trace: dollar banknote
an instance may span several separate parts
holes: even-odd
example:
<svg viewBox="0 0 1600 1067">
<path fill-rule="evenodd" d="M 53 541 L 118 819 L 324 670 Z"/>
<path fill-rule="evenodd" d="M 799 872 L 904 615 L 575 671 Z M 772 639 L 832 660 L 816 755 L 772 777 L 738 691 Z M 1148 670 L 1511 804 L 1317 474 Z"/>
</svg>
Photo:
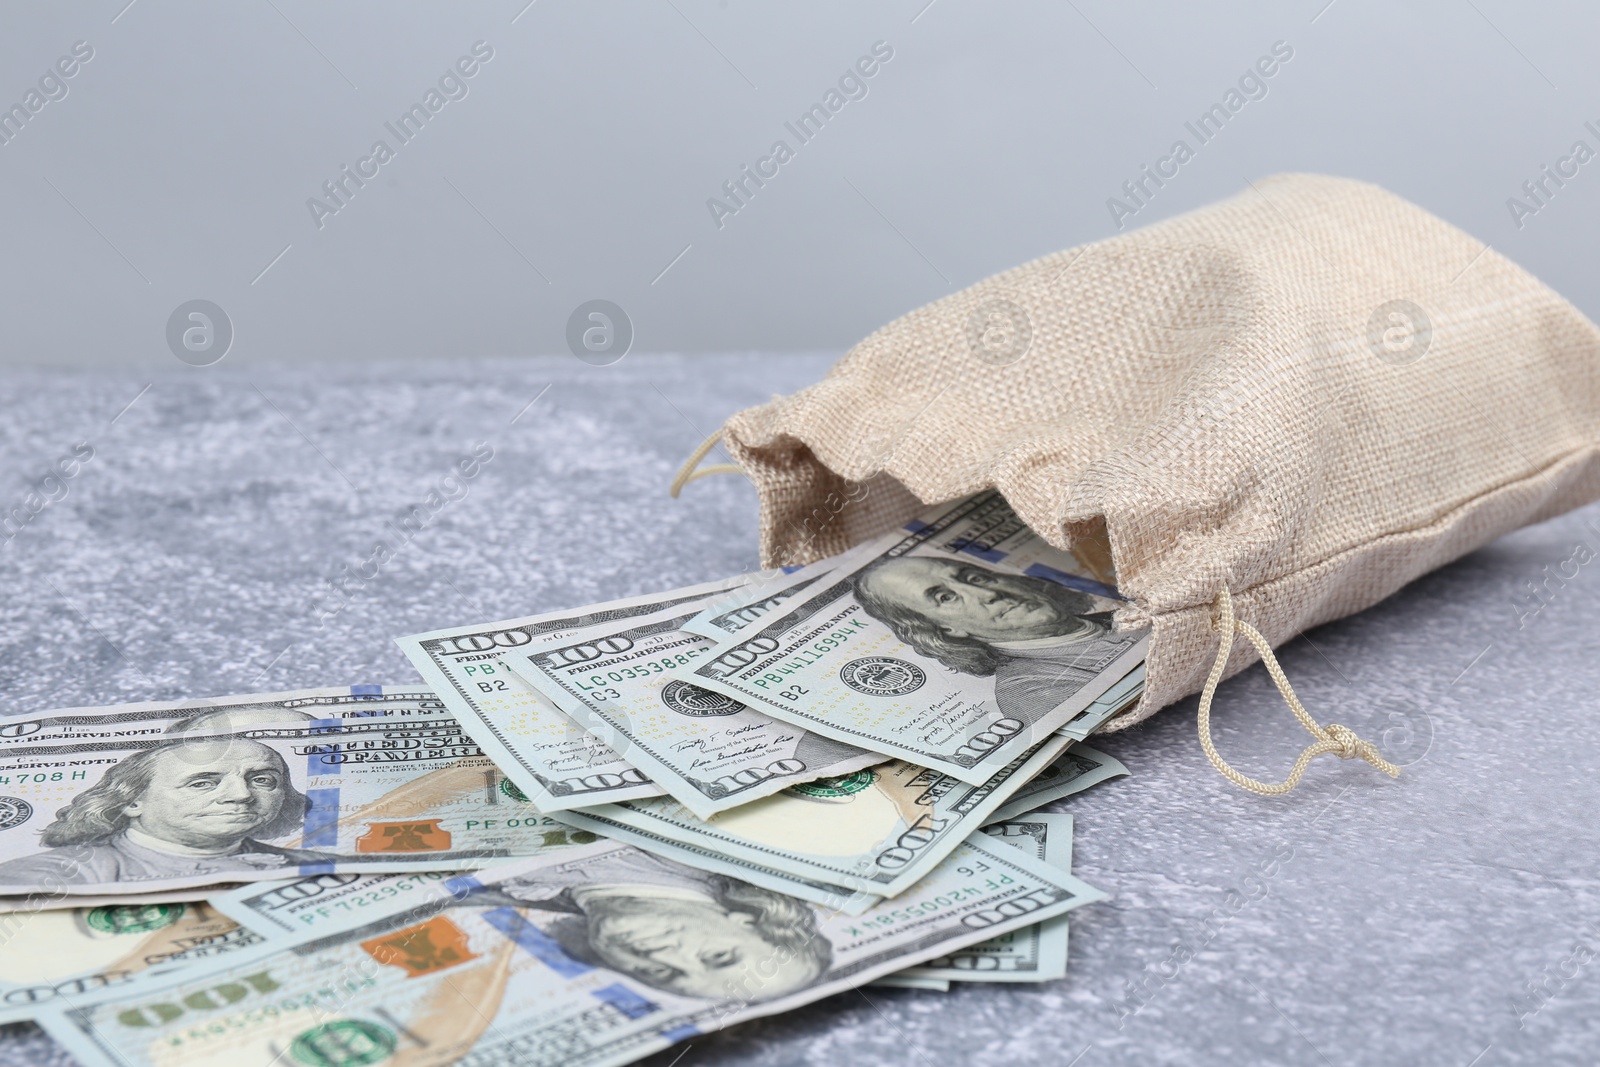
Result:
<svg viewBox="0 0 1600 1067">
<path fill-rule="evenodd" d="M 987 818 L 989 823 L 996 823 L 1016 819 L 1048 803 L 1077 793 L 1111 778 L 1129 774 L 1128 769 L 1114 757 L 1084 744 L 1075 744 L 1016 792 Z"/>
<path fill-rule="evenodd" d="M 548 848 L 550 827 L 512 788 L 431 691 L 418 687 L 355 687 L 62 711 L 8 719 L 0 752 L 0 892 L 38 897 L 146 893 L 331 870 L 396 871 L 474 867 Z"/>
<path fill-rule="evenodd" d="M 1145 665 L 1141 663 L 1099 697 L 1087 708 L 1058 732 L 1081 741 L 1094 733 L 1109 720 L 1125 712 L 1132 710 L 1142 696 L 1145 676 Z"/>
<path fill-rule="evenodd" d="M 1044 770 L 1072 741 L 1054 736 L 1033 751 L 1025 753 L 977 787 L 943 773 L 896 760 L 847 775 L 806 783 L 703 820 L 669 797 L 559 813 L 558 818 L 605 836 L 653 848 L 654 840 L 633 835 L 635 830 L 714 853 L 734 862 L 834 887 L 888 897 L 901 894 L 979 827 L 1027 781 Z"/>
<path fill-rule="evenodd" d="M 396 639 L 399 646 L 443 702 L 524 795 L 540 811 L 660 795 L 665 791 L 601 740 L 575 722 L 501 662 L 507 651 L 559 639 L 577 630 L 649 614 L 706 597 L 744 584 L 746 575 L 696 586 L 529 617 L 445 629 Z"/>
<path fill-rule="evenodd" d="M 40 1017 L 47 1029 L 86 1067 L 196 1067 L 225 1064 L 458 1064 L 467 1067 L 626 1063 L 677 1043 L 749 1018 L 781 1012 L 1104 897 L 1098 890 L 978 833 L 955 852 L 903 901 L 854 917 L 825 913 L 799 900 L 667 861 L 616 842 L 600 842 L 560 855 L 507 864 L 447 883 L 451 890 L 417 905 L 405 900 L 363 922 L 246 949 L 222 961 L 93 995 Z"/>
<path fill-rule="evenodd" d="M 692 604 L 581 631 L 566 639 L 504 654 L 503 661 L 589 732 L 598 737 L 702 820 L 805 781 L 846 774 L 883 761 L 885 757 L 807 731 L 773 718 L 723 694 L 709 692 L 670 673 L 704 659 L 714 646 L 713 640 L 682 629 L 696 607 Z M 519 742 L 515 734 L 507 734 L 512 747 Z"/>
<path fill-rule="evenodd" d="M 1123 599 L 1116 589 L 1109 554 L 1091 564 L 1074 553 L 1051 545 L 1020 520 L 1000 493 L 991 491 L 934 509 L 907 523 L 904 529 L 910 534 L 930 535 L 929 545 L 953 553 L 963 554 L 1034 577 L 1041 578 L 1115 602 Z"/>
<path fill-rule="evenodd" d="M 882 895 L 843 887 L 789 872 L 781 872 L 735 859 L 702 843 L 674 840 L 643 828 L 643 827 L 612 825 L 606 836 L 621 840 L 668 859 L 713 873 L 741 878 L 761 887 L 805 900 L 834 912 L 858 916 L 884 900 Z M 568 813 L 561 813 L 559 817 L 566 818 Z"/>
<path fill-rule="evenodd" d="M 985 982 L 1038 982 L 1065 977 L 1068 955 L 1068 920 L 1064 915 L 984 940 L 900 973 L 907 978 Z M 994 823 L 982 831 L 996 840 L 1022 850 L 1061 871 L 1071 874 L 1072 816 L 1063 814 L 1032 814 L 1018 820 Z"/>
<path fill-rule="evenodd" d="M 980 784 L 1020 754 L 1063 727 L 1144 660 L 1148 632 L 1118 633 L 1109 624 L 1116 603 L 1047 579 L 1019 574 L 938 547 L 939 539 L 983 503 L 979 497 L 950 510 L 935 524 L 852 560 L 714 650 L 713 656 L 677 671 L 676 676 L 807 730 Z"/>
<path fill-rule="evenodd" d="M 682 626 L 684 630 L 721 641 L 738 633 L 833 570 L 849 561 L 855 553 L 868 546 L 859 546 L 849 552 L 805 565 L 772 570 L 748 576 L 744 584 L 709 597 Z"/>
<path fill-rule="evenodd" d="M 29 1018 L 50 1005 L 70 1004 L 89 993 L 126 984 L 139 976 L 160 973 L 262 943 L 264 939 L 202 902 L 177 902 L 108 905 L 64 910 L 0 913 L 0 1024 Z"/>
<path fill-rule="evenodd" d="M 317 874 L 282 881 L 250 883 L 211 897 L 206 902 L 218 912 L 269 939 L 280 940 L 314 930 L 321 930 L 365 922 L 368 916 L 385 911 L 397 901 L 421 899 L 430 890 L 466 872 L 455 871 L 422 871 L 403 874 L 368 874 L 352 872 Z M 585 831 L 574 831 L 575 843 L 586 844 L 598 839 Z"/>
<path fill-rule="evenodd" d="M 892 546 L 907 534 L 919 536 L 932 534 L 927 544 L 930 551 L 977 558 L 994 565 L 1114 600 L 1122 599 L 1114 587 L 1102 579 L 1110 579 L 1108 559 L 1104 568 L 1090 568 L 1071 552 L 1055 548 L 1025 525 L 1000 494 L 992 491 L 955 503 L 932 508 L 905 523 L 902 531 L 859 546 L 846 553 L 803 566 L 784 568 L 750 576 L 747 584 L 716 595 L 682 628 L 722 641 L 741 632 L 777 607 L 862 553 L 871 552 L 876 545 Z"/>
<path fill-rule="evenodd" d="M 263 936 L 276 938 L 366 921 L 367 915 L 386 910 L 396 901 L 417 897 L 462 873 L 450 871 L 422 871 L 404 874 L 326 873 L 275 882 L 250 883 L 211 896 L 207 901 L 215 910 Z M 600 840 L 593 832 L 567 827 L 562 830 L 561 844 L 584 845 Z"/>
<path fill-rule="evenodd" d="M 462 872 L 419 872 L 404 875 L 386 874 L 318 875 L 278 882 L 254 883 L 207 900 L 218 911 L 271 940 L 312 930 L 329 930 L 380 910 L 395 898 L 455 878 Z M 662 840 L 662 847 L 645 850 L 712 874 L 719 874 L 814 903 L 832 913 L 860 915 L 884 898 L 776 876 Z M 572 834 L 575 844 L 603 840 L 596 834 L 573 828 Z"/>
</svg>

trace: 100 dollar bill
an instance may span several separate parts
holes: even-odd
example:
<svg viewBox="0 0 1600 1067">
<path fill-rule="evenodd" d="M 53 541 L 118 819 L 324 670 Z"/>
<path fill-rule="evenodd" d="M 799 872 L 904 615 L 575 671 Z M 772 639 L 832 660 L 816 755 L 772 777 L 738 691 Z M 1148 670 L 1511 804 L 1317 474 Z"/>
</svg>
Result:
<svg viewBox="0 0 1600 1067">
<path fill-rule="evenodd" d="M 1111 600 L 1122 600 L 1115 588 L 1108 555 L 1098 566 L 1089 566 L 1074 553 L 1054 547 L 1027 526 L 998 492 L 990 491 L 930 511 L 904 525 L 907 532 L 928 537 L 930 546 L 975 558 Z"/>
<path fill-rule="evenodd" d="M 678 677 L 806 729 L 980 784 L 1010 761 L 1065 725 L 1144 660 L 1147 633 L 1117 634 L 1110 627 L 1110 612 L 1115 603 L 1041 577 L 1024 575 L 935 548 L 939 538 L 985 504 L 982 497 L 952 509 L 925 530 L 863 554 L 716 649 L 713 657 L 678 672 Z"/>
<path fill-rule="evenodd" d="M 210 897 L 207 902 L 213 909 L 265 937 L 274 939 L 366 921 L 370 915 L 383 913 L 399 901 L 417 897 L 462 873 L 457 871 L 423 871 L 404 874 L 326 873 L 277 882 L 250 883 Z M 545 816 L 546 839 L 551 851 L 563 846 L 587 845 L 600 839 L 591 832 L 564 826 Z"/>
<path fill-rule="evenodd" d="M 8 739 L 0 747 L 0 893 L 56 896 L 143 893 L 332 870 L 395 871 L 475 867 L 504 858 L 535 854 L 547 846 L 537 818 L 430 690 L 414 687 L 355 687 L 56 712 L 7 720 Z"/>
<path fill-rule="evenodd" d="M 1019 818 L 1050 802 L 1082 791 L 1103 781 L 1131 773 L 1121 762 L 1108 754 L 1083 744 L 1075 744 L 1015 793 L 989 816 L 989 823 L 1003 822 Z"/>
<path fill-rule="evenodd" d="M 805 590 L 867 546 L 860 546 L 848 552 L 801 566 L 777 569 L 747 576 L 747 583 L 709 598 L 692 617 L 683 624 L 683 630 L 721 641 L 742 631 L 781 604 Z"/>
<path fill-rule="evenodd" d="M 428 683 L 489 755 L 540 811 L 659 795 L 664 791 L 604 742 L 577 724 L 501 662 L 507 652 L 555 640 L 580 629 L 645 615 L 735 587 L 747 580 L 741 576 L 697 586 L 517 619 L 443 629 L 396 639 L 399 646 Z"/>
<path fill-rule="evenodd" d="M 87 994 L 262 943 L 264 939 L 201 902 L 125 904 L 40 912 L 0 912 L 0 1023 L 30 1018 L 51 1005 L 71 1004 Z"/>
<path fill-rule="evenodd" d="M 702 821 L 667 797 L 560 813 L 558 819 L 693 864 L 709 855 L 781 879 L 801 881 L 787 890 L 814 900 L 814 886 L 832 887 L 820 901 L 839 907 L 850 891 L 893 897 L 913 884 L 978 827 L 996 820 L 996 813 L 1048 771 L 1049 784 L 1032 792 L 1036 805 L 1085 788 L 1127 770 L 1104 753 L 1079 747 L 1062 754 L 1071 739 L 1057 737 L 1010 765 L 984 786 L 974 787 L 937 772 L 895 761 L 839 778 L 809 783 Z M 687 855 L 663 847 L 666 842 L 695 850 Z"/>
<path fill-rule="evenodd" d="M 1100 750 L 1076 744 L 1063 752 L 1060 737 L 1010 772 L 979 788 L 896 761 L 831 782 L 814 782 L 703 822 L 665 798 L 561 812 L 557 818 L 692 866 L 724 873 L 742 872 L 756 883 L 847 913 L 859 913 L 873 901 L 913 881 L 951 845 L 977 827 L 1005 821 L 1129 771 Z"/>
<path fill-rule="evenodd" d="M 1080 740 L 1086 739 L 1109 720 L 1124 712 L 1132 710 L 1142 696 L 1146 667 L 1141 663 L 1108 689 L 1080 714 L 1058 732 L 1064 735 Z"/>
<path fill-rule="evenodd" d="M 216 966 L 196 968 L 91 997 L 40 1020 L 86 1067 L 196 1067 L 221 1064 L 414 1062 L 483 1067 L 624 1064 L 683 1040 L 753 1017 L 781 1012 L 1103 897 L 1099 891 L 1018 851 L 975 834 L 901 903 L 854 917 L 826 914 L 804 902 L 663 860 L 627 846 L 605 841 L 562 855 L 503 866 L 449 883 L 453 894 L 375 917 L 366 923 L 245 950 Z"/>
<path fill-rule="evenodd" d="M 1061 916 L 972 945 L 900 973 L 911 978 L 984 982 L 1038 982 L 1065 977 L 1068 957 L 1068 919 Z M 982 831 L 993 839 L 1020 849 L 1058 870 L 1071 874 L 1072 815 L 1041 813 L 1010 821 L 990 824 Z"/>
<path fill-rule="evenodd" d="M 702 819 L 777 792 L 796 783 L 845 774 L 885 761 L 883 756 L 810 733 L 751 708 L 720 693 L 711 693 L 671 674 L 706 657 L 714 642 L 682 628 L 697 606 L 692 604 L 580 632 L 565 641 L 507 653 L 503 660 L 567 714 L 667 791 L 674 799 Z"/>
<path fill-rule="evenodd" d="M 953 504 L 936 507 L 907 522 L 900 532 L 856 547 L 843 554 L 805 565 L 751 575 L 747 584 L 716 596 L 682 627 L 687 630 L 723 641 L 745 630 L 781 604 L 809 588 L 837 568 L 848 564 L 857 554 L 871 552 L 879 543 L 892 545 L 907 534 L 922 538 L 929 553 L 946 552 L 954 558 L 969 557 L 1110 599 L 1122 599 L 1110 582 L 1111 576 L 1086 566 L 1071 552 L 1055 548 L 1025 525 L 999 493 L 991 491 Z"/>
</svg>

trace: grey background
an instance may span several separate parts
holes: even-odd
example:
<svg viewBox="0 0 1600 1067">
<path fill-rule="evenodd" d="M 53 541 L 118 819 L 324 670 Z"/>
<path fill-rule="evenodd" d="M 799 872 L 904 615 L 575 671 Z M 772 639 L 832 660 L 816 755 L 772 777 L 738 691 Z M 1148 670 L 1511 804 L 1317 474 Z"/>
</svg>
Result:
<svg viewBox="0 0 1600 1067">
<path fill-rule="evenodd" d="M 1193 699 L 1100 743 L 1134 772 L 1059 804 L 1076 815 L 1075 872 L 1114 897 L 1073 914 L 1068 978 L 1034 987 L 854 992 L 662 1053 L 651 1067 L 1105 1067 L 1109 1065 L 1592 1065 L 1600 1055 L 1600 822 L 1596 561 L 1547 586 L 1542 610 L 1526 588 L 1557 570 L 1579 540 L 1600 550 L 1600 504 L 1506 538 L 1422 579 L 1371 610 L 1285 643 L 1280 658 L 1309 709 L 1379 742 L 1406 770 L 1393 782 L 1362 763 L 1320 759 L 1293 795 L 1271 801 L 1240 792 L 1209 767 L 1196 740 Z M 707 478 L 671 501 L 664 486 L 683 454 L 725 413 L 822 375 L 828 357 L 653 357 L 597 369 L 563 357 L 194 371 L 178 365 L 158 375 L 19 372 L 0 380 L 0 463 L 17 470 L 35 461 L 35 440 L 92 440 L 96 452 L 61 498 L 0 550 L 0 685 L 6 711 L 356 683 L 416 683 L 392 637 L 469 620 L 505 617 L 702 581 L 755 565 L 755 492 L 739 477 Z M 1222 685 L 1215 715 L 1220 749 L 1248 774 L 1280 775 L 1308 740 L 1259 666 Z M 366 557 L 387 520 L 421 497 L 478 438 L 496 450 L 482 474 L 324 627 L 315 625 L 328 577 Z M 30 1026 L 0 1028 L 0 1066 L 57 1067 L 64 1062 Z"/>
<path fill-rule="evenodd" d="M 640 0 L 636 2 L 313 3 L 306 0 L 102 0 L 7 6 L 0 38 L 0 102 L 17 101 L 58 56 L 85 39 L 96 57 L 1 150 L 3 363 L 156 367 L 169 363 L 163 325 L 176 305 L 198 297 L 218 302 L 236 324 L 231 362 L 522 355 L 561 352 L 567 315 L 589 298 L 613 299 L 630 313 L 639 352 L 840 350 L 899 314 L 1028 258 L 1117 233 L 1106 204 L 1279 39 L 1295 49 L 1262 100 L 1252 102 L 1131 221 L 1138 225 L 1207 203 L 1277 170 L 1321 171 L 1380 182 L 1494 245 L 1596 315 L 1600 282 L 1590 271 L 1600 192 L 1600 162 L 1588 166 L 1519 230 L 1504 202 L 1581 137 L 1600 148 L 1583 121 L 1600 118 L 1599 9 L 1580 0 L 1533 4 L 1501 0 L 1178 2 Z M 480 38 L 496 57 L 320 231 L 305 204 Z M 784 131 L 879 39 L 895 56 L 743 210 L 717 229 L 705 202 Z"/>
</svg>

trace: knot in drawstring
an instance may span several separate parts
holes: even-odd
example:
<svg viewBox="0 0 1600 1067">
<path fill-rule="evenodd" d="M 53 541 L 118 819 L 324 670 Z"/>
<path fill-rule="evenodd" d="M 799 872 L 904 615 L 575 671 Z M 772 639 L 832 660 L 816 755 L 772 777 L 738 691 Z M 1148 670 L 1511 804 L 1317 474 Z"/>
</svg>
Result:
<svg viewBox="0 0 1600 1067">
<path fill-rule="evenodd" d="M 1307 712 L 1297 697 L 1266 639 L 1251 625 L 1236 618 L 1229 590 L 1224 586 L 1218 592 L 1212 629 L 1220 636 L 1218 653 L 1201 695 L 1198 716 L 1198 728 L 1202 747 L 1213 766 L 1225 777 L 1240 787 L 1263 796 L 1283 795 L 1297 786 L 1310 762 L 1321 755 L 1333 754 L 1343 759 L 1362 759 L 1391 777 L 1399 777 L 1400 768 L 1383 758 L 1376 747 L 1342 724 L 1321 725 Z M 1222 678 L 1236 638 L 1241 633 L 1254 645 L 1285 702 L 1303 726 L 1316 740 L 1301 753 L 1290 773 L 1281 783 L 1267 783 L 1251 778 L 1232 768 L 1217 751 L 1211 735 L 1210 714 L 1216 689 Z"/>
<path fill-rule="evenodd" d="M 1325 728 L 1329 741 L 1339 744 L 1335 754 L 1344 759 L 1360 758 L 1369 760 L 1381 759 L 1375 746 L 1361 738 L 1349 728 L 1337 723 L 1328 723 Z"/>
</svg>

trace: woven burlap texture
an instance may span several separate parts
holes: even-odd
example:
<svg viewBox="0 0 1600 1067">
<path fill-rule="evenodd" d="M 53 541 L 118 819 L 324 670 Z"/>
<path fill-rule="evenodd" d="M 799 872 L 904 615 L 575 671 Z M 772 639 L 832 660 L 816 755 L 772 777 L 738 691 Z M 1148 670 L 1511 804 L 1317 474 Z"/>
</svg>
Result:
<svg viewBox="0 0 1600 1067">
<path fill-rule="evenodd" d="M 1032 261 L 907 314 L 858 343 L 817 385 L 730 417 L 722 440 L 760 492 L 762 555 L 768 566 L 812 561 L 891 528 L 921 507 L 996 487 L 1033 529 L 1060 548 L 1108 538 L 1120 590 L 1131 602 L 1117 614 L 1118 626 L 1153 628 L 1144 697 L 1123 727 L 1202 687 L 1217 651 L 1213 606 L 1221 588 L 1231 589 L 1235 610 L 1277 646 L 1308 628 L 1365 609 L 1419 576 L 1519 526 L 1550 517 L 1600 496 L 1600 332 L 1574 307 L 1501 254 L 1404 200 L 1370 184 L 1316 175 L 1286 175 L 1258 181 L 1233 198 L 1134 232 Z M 1228 676 L 1259 658 L 1249 641 L 1236 643 Z"/>
</svg>

